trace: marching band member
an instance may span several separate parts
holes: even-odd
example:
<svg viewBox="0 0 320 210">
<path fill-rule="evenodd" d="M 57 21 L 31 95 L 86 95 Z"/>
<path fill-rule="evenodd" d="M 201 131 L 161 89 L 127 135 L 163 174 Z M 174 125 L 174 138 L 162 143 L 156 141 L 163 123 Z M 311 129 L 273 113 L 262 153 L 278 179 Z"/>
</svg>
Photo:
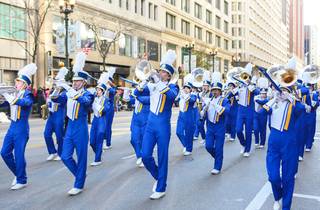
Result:
<svg viewBox="0 0 320 210">
<path fill-rule="evenodd" d="M 192 93 L 192 89 L 193 85 L 192 86 L 193 75 L 189 74 L 185 76 L 184 80 L 185 80 L 184 84 L 183 89 L 180 93 L 179 108 L 179 114 L 177 124 L 176 133 L 180 141 L 184 148 L 183 150 L 183 154 L 184 156 L 188 156 L 192 154 L 193 144 L 193 136 L 195 129 L 195 118 L 194 105 L 197 99 L 197 98 L 196 94 Z"/>
<path fill-rule="evenodd" d="M 210 155 L 214 158 L 214 167 L 210 174 L 216 175 L 220 173 L 222 167 L 223 159 L 223 151 L 225 136 L 225 117 L 230 109 L 230 105 L 227 99 L 222 97 L 222 88 L 223 86 L 221 82 L 221 74 L 218 72 L 214 72 L 212 78 L 213 81 L 211 86 L 212 98 L 206 100 L 204 110 L 201 111 L 202 118 L 207 111 L 207 121 L 206 144 L 206 149 Z"/>
<path fill-rule="evenodd" d="M 308 129 L 307 133 L 308 135 L 306 143 L 306 147 L 305 151 L 308 152 L 310 152 L 313 145 L 315 133 L 316 131 L 316 117 L 317 109 L 319 106 L 319 93 L 314 89 L 315 84 L 308 84 L 309 89 L 311 98 L 311 108 L 310 117 L 308 123 Z"/>
<path fill-rule="evenodd" d="M 179 89 L 174 83 L 176 78 L 174 77 L 177 72 L 172 65 L 176 57 L 174 50 L 168 50 L 161 63 L 159 76 L 161 80 L 154 84 L 148 83 L 146 88 L 150 90 L 150 112 L 142 143 L 142 160 L 146 168 L 156 181 L 153 187 L 153 193 L 150 197 L 150 199 L 159 199 L 165 196 L 167 175 L 168 171 L 168 154 L 171 131 L 171 122 L 170 122 L 172 111 L 172 106 L 177 95 L 178 95 Z M 157 166 L 152 155 L 153 153 L 153 149 L 157 143 L 158 164 Z M 146 85 L 146 80 L 139 84 L 140 89 Z"/>
<path fill-rule="evenodd" d="M 292 197 L 294 189 L 294 178 L 296 171 L 298 159 L 297 158 L 297 145 L 295 128 L 295 124 L 298 116 L 304 109 L 300 102 L 296 101 L 291 94 L 291 87 L 281 87 L 282 93 L 277 95 L 263 106 L 261 112 L 265 112 L 272 116 L 270 117 L 271 125 L 271 129 L 268 141 L 267 162 L 267 170 L 275 201 L 274 205 L 274 209 L 280 209 L 280 201 L 282 198 L 282 210 L 289 210 L 291 205 Z M 282 172 L 280 176 L 280 168 Z"/>
<path fill-rule="evenodd" d="M 109 74 L 105 72 L 104 71 L 101 75 L 96 88 L 96 94 L 92 107 L 94 115 L 90 132 L 90 145 L 95 154 L 95 158 L 94 161 L 89 165 L 93 166 L 97 166 L 101 164 L 101 158 L 102 154 L 103 142 L 105 136 L 106 130 L 105 131 L 106 125 L 106 111 L 109 110 L 111 105 L 108 98 L 104 95 L 105 90 L 106 92 L 107 87 L 106 85 L 109 78 Z"/>
<path fill-rule="evenodd" d="M 47 104 L 49 112 L 49 116 L 46 123 L 45 127 L 44 134 L 45 141 L 49 155 L 46 161 L 57 160 L 55 161 L 61 160 L 62 149 L 63 145 L 64 127 L 65 118 L 66 114 L 66 106 L 67 100 L 66 91 L 62 87 L 58 87 L 59 83 L 65 82 L 65 77 L 68 72 L 68 68 L 62 67 L 59 71 L 55 78 L 55 88 L 53 92 L 49 96 L 47 100 Z M 57 150 L 55 146 L 52 136 L 54 132 L 56 137 L 57 143 Z M 54 103 L 54 99 L 60 96 L 60 103 Z"/>
<path fill-rule="evenodd" d="M 31 111 L 34 98 L 32 93 L 26 88 L 31 85 L 32 78 L 31 80 L 32 75 L 36 73 L 37 67 L 34 63 L 27 65 L 18 71 L 18 77 L 15 82 L 15 87 L 18 92 L 14 94 L 4 93 L 2 94 L 6 100 L 6 102 L 0 106 L 10 106 L 11 122 L 10 126 L 4 138 L 3 145 L 1 151 L 1 155 L 4 161 L 15 177 L 12 183 L 11 190 L 18 190 L 24 188 L 27 184 L 26 165 L 25 154 L 25 150 L 29 137 L 29 127 L 28 118 Z"/>
<path fill-rule="evenodd" d="M 268 80 L 265 78 L 259 78 L 258 83 L 258 87 L 260 88 L 259 93 L 260 94 L 254 97 L 255 105 L 255 109 L 253 125 L 254 132 L 255 138 L 255 144 L 256 148 L 261 149 L 263 149 L 265 145 L 266 137 L 266 132 L 268 116 L 266 113 L 259 113 L 262 108 L 262 106 L 268 102 L 267 96 L 268 86 Z"/>
<path fill-rule="evenodd" d="M 211 97 L 210 88 L 211 84 L 210 73 L 211 72 L 205 71 L 203 75 L 203 81 L 202 92 L 200 92 L 199 97 L 199 104 L 198 104 L 200 111 L 202 108 L 202 104 L 204 104 L 207 99 Z M 199 117 L 199 119 L 196 123 L 196 128 L 194 136 L 194 139 L 198 139 L 199 134 L 200 134 L 202 139 L 200 142 L 200 144 L 204 144 L 205 143 L 205 139 L 206 135 L 204 124 L 205 126 L 205 119 L 201 119 L 201 117 Z"/>
<path fill-rule="evenodd" d="M 85 89 L 86 82 L 89 76 L 88 73 L 83 70 L 85 63 L 86 55 L 82 52 L 77 54 L 75 63 L 73 67 L 74 74 L 72 87 L 66 86 L 67 93 L 66 94 L 68 98 L 67 105 L 67 110 L 68 124 L 66 129 L 66 133 L 64 139 L 63 147 L 61 159 L 65 165 L 75 177 L 75 181 L 74 186 L 68 193 L 70 195 L 76 195 L 82 192 L 84 185 L 86 177 L 87 161 L 87 156 L 89 136 L 88 131 L 88 123 L 87 119 L 88 115 L 88 112 L 91 107 L 94 97 L 90 92 Z M 76 151 L 77 159 L 77 163 L 73 158 L 74 149 Z M 59 102 L 59 96 L 56 101 Z"/>
<path fill-rule="evenodd" d="M 135 89 L 132 95 L 132 100 L 135 105 L 135 107 L 133 113 L 130 127 L 131 133 L 131 140 L 130 142 L 134 149 L 136 156 L 137 159 L 136 164 L 138 167 L 143 167 L 144 165 L 142 161 L 142 143 L 143 137 L 147 123 L 148 118 L 150 111 L 150 93 L 149 89 L 145 88 L 140 91 L 139 92 L 139 88 L 135 88 Z M 138 68 L 138 66 L 143 65 L 149 66 L 149 65 L 148 61 L 144 60 L 139 63 L 136 68 Z M 151 71 L 151 65 L 149 71 Z M 142 69 L 137 69 L 140 70 Z"/>
<path fill-rule="evenodd" d="M 114 115 L 114 99 L 116 94 L 117 88 L 114 86 L 113 81 L 113 76 L 115 72 L 115 68 L 114 67 L 110 67 L 108 71 L 109 76 L 109 80 L 107 84 L 107 88 L 106 94 L 109 99 L 109 101 L 111 105 L 106 113 L 106 137 L 105 135 L 106 141 L 106 145 L 102 148 L 105 150 L 111 149 L 112 148 L 111 144 L 112 132 L 112 126 Z"/>
<path fill-rule="evenodd" d="M 250 156 L 250 152 L 252 140 L 252 127 L 253 123 L 254 105 L 254 95 L 256 94 L 255 87 L 255 86 L 250 83 L 251 81 L 252 64 L 250 62 L 249 65 L 248 63 L 243 71 L 244 77 L 247 77 L 242 83 L 239 88 L 238 91 L 239 100 L 238 103 L 239 104 L 238 111 L 236 126 L 236 130 L 237 136 L 243 148 L 240 153 L 245 157 L 249 157 Z M 243 127 L 245 124 L 245 135 L 244 137 L 243 131 Z"/>
<path fill-rule="evenodd" d="M 298 120 L 296 132 L 297 132 L 297 139 L 299 143 L 299 161 L 303 161 L 305 147 L 307 140 L 307 122 L 309 121 L 311 106 L 311 100 L 309 92 L 309 90 L 306 86 L 306 85 L 302 83 L 303 84 L 298 84 L 297 88 L 298 96 L 301 102 L 307 106 L 307 109 L 303 112 L 300 115 Z M 304 82 L 306 81 L 301 80 Z"/>
<path fill-rule="evenodd" d="M 226 117 L 226 133 L 230 135 L 226 136 L 231 138 L 227 138 L 232 142 L 234 142 L 236 137 L 236 124 L 238 108 L 238 94 L 236 91 L 236 84 L 234 81 L 230 80 L 227 81 L 228 89 L 229 89 L 227 93 L 226 94 L 226 98 L 229 99 L 230 109 L 230 110 Z"/>
</svg>

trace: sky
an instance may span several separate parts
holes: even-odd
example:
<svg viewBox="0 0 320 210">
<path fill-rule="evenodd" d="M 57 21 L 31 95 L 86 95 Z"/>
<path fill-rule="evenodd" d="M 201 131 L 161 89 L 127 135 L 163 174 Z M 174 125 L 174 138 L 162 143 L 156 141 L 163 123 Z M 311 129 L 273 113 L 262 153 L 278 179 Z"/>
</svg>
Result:
<svg viewBox="0 0 320 210">
<path fill-rule="evenodd" d="M 320 6 L 320 0 L 304 0 L 304 21 L 305 25 L 310 24 L 316 24 L 316 22 L 319 26 L 320 22 L 320 14 L 319 10 Z"/>
</svg>

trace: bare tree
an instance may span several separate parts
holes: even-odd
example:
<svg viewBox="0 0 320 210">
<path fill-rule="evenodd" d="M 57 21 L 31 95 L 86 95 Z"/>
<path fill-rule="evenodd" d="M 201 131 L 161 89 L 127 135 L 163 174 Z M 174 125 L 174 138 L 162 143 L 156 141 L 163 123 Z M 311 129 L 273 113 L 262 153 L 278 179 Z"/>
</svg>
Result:
<svg viewBox="0 0 320 210">
<path fill-rule="evenodd" d="M 22 43 L 18 41 L 16 41 L 26 52 L 31 58 L 33 63 L 36 63 L 37 57 L 39 51 L 39 47 L 41 43 L 41 31 L 44 25 L 45 20 L 49 11 L 50 7 L 52 4 L 53 0 L 23 0 L 22 3 L 24 7 L 26 16 L 27 24 L 28 27 L 24 30 L 21 30 L 12 32 L 13 38 L 15 35 L 15 33 L 23 31 L 24 32 L 28 35 L 30 41 L 31 47 Z"/>
<path fill-rule="evenodd" d="M 123 32 L 130 32 L 130 29 L 128 29 L 124 28 L 119 25 L 115 31 L 113 31 L 113 33 L 111 37 L 103 37 L 103 30 L 107 30 L 100 27 L 93 21 L 92 21 L 89 26 L 89 29 L 91 29 L 95 36 L 95 38 L 96 48 L 100 55 L 102 59 L 103 71 L 106 71 L 106 60 L 112 46 L 113 45 L 118 41 L 121 41 L 119 40 L 124 38 Z"/>
</svg>

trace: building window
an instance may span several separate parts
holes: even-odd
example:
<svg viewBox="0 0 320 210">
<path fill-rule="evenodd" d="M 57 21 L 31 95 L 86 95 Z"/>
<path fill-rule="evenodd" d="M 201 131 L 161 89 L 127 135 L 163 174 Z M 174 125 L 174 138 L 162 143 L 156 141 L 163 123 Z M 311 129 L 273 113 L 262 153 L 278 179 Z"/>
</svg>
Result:
<svg viewBox="0 0 320 210">
<path fill-rule="evenodd" d="M 181 0 L 181 10 L 188 13 L 190 12 L 190 0 Z"/>
<path fill-rule="evenodd" d="M 141 16 L 144 16 L 145 2 L 145 0 L 141 0 Z"/>
<path fill-rule="evenodd" d="M 140 57 L 144 56 L 144 55 L 146 52 L 146 40 L 142 38 L 138 38 L 138 52 L 139 56 L 142 56 Z"/>
<path fill-rule="evenodd" d="M 227 21 L 224 21 L 224 32 L 226 33 L 230 32 L 228 31 L 229 25 Z"/>
<path fill-rule="evenodd" d="M 129 0 L 126 0 L 126 10 L 129 10 Z"/>
<path fill-rule="evenodd" d="M 236 34 L 236 30 L 237 31 L 235 27 L 232 27 L 232 36 L 237 36 Z"/>
<path fill-rule="evenodd" d="M 122 6 L 122 0 L 118 0 L 119 2 L 119 8 L 123 7 Z"/>
<path fill-rule="evenodd" d="M 242 49 L 242 41 L 240 39 L 238 45 L 239 43 L 239 49 Z"/>
<path fill-rule="evenodd" d="M 232 2 L 232 11 L 237 11 L 237 3 L 236 2 Z"/>
<path fill-rule="evenodd" d="M 236 49 L 236 42 L 238 41 L 234 40 L 232 42 L 232 48 L 235 49 Z"/>
<path fill-rule="evenodd" d="M 166 0 L 166 2 L 170 4 L 175 6 L 176 5 L 176 1 L 174 0 Z"/>
<path fill-rule="evenodd" d="M 221 47 L 221 37 L 216 35 L 215 40 L 215 44 L 216 46 Z"/>
<path fill-rule="evenodd" d="M 225 50 L 229 50 L 229 41 L 228 40 L 224 40 L 224 48 Z"/>
<path fill-rule="evenodd" d="M 0 37 L 21 40 L 26 40 L 26 23 L 25 18 L 26 20 L 25 14 L 23 9 L 9 5 L 0 3 Z"/>
<path fill-rule="evenodd" d="M 236 24 L 236 15 L 232 15 L 232 23 L 235 24 Z"/>
<path fill-rule="evenodd" d="M 212 0 L 207 0 L 208 3 L 212 4 Z"/>
<path fill-rule="evenodd" d="M 137 12 L 138 14 L 138 4 L 137 0 L 135 0 L 135 10 L 134 8 L 136 14 Z"/>
<path fill-rule="evenodd" d="M 202 8 L 201 5 L 196 3 L 195 2 L 194 11 L 194 16 L 199 19 L 202 19 L 202 10 L 201 12 Z"/>
<path fill-rule="evenodd" d="M 224 12 L 227 16 L 229 14 L 228 7 L 228 2 L 226 1 L 224 1 Z"/>
<path fill-rule="evenodd" d="M 190 35 L 190 23 L 184 20 L 181 20 L 181 33 L 186 35 Z"/>
<path fill-rule="evenodd" d="M 123 48 L 119 48 L 119 54 L 123 56 L 126 56 L 131 57 L 132 55 L 132 36 L 126 34 L 124 35 L 125 37 L 125 47 Z"/>
<path fill-rule="evenodd" d="M 241 24 L 242 23 L 242 19 L 240 14 L 238 17 L 238 23 Z"/>
<path fill-rule="evenodd" d="M 152 3 L 149 3 L 148 8 L 148 15 L 149 19 L 152 19 L 152 11 L 153 7 Z"/>
<path fill-rule="evenodd" d="M 215 26 L 217 29 L 221 29 L 221 18 L 218 16 L 216 16 Z"/>
<path fill-rule="evenodd" d="M 202 28 L 201 28 L 197 26 L 195 26 L 194 31 L 194 37 L 200 40 L 202 40 Z"/>
<path fill-rule="evenodd" d="M 206 22 L 211 25 L 212 23 L 212 12 L 208 10 L 206 10 Z"/>
<path fill-rule="evenodd" d="M 154 19 L 156 22 L 158 15 L 158 6 L 156 5 L 154 5 Z"/>
<path fill-rule="evenodd" d="M 206 43 L 211 44 L 212 44 L 212 33 L 208 31 L 206 31 Z"/>
<path fill-rule="evenodd" d="M 154 61 L 158 61 L 159 59 L 159 50 L 158 43 L 150 41 L 147 41 L 147 45 L 148 59 Z"/>
<path fill-rule="evenodd" d="M 241 10 L 242 8 L 242 3 L 240 2 L 238 2 L 238 10 Z"/>
<path fill-rule="evenodd" d="M 170 29 L 175 30 L 176 28 L 176 17 L 174 15 L 167 13 L 166 14 L 166 27 Z"/>
<path fill-rule="evenodd" d="M 221 6 L 220 1 L 222 0 L 217 0 L 215 1 L 216 3 L 215 4 L 216 8 L 220 10 L 221 8 Z"/>
<path fill-rule="evenodd" d="M 242 28 L 239 28 L 238 31 L 238 35 L 241 36 L 242 36 Z"/>
<path fill-rule="evenodd" d="M 224 72 L 227 72 L 229 69 L 229 61 L 228 60 L 224 60 Z"/>
</svg>

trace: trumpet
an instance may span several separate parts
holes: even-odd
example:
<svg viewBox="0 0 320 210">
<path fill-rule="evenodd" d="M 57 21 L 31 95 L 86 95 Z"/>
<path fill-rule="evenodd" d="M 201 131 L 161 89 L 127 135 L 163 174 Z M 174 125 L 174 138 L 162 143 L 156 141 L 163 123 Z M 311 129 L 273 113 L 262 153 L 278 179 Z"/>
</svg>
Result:
<svg viewBox="0 0 320 210">
<path fill-rule="evenodd" d="M 205 70 L 202 68 L 194 68 L 196 69 L 192 70 L 192 73 L 191 73 L 194 79 L 193 82 L 193 87 L 194 85 L 197 89 L 198 88 L 202 87 L 204 75 Z"/>
</svg>

